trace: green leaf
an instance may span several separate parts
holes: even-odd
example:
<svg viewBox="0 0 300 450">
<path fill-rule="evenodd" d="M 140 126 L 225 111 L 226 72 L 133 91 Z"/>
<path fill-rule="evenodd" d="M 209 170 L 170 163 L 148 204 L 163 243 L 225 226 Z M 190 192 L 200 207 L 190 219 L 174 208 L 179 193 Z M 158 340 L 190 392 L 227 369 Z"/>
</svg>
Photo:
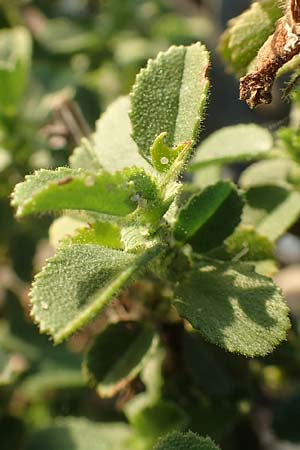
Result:
<svg viewBox="0 0 300 450">
<path fill-rule="evenodd" d="M 31 37 L 26 28 L 21 27 L 17 27 L 12 29 L 2 29 L 0 32 L 0 82 L 1 86 L 5 86 L 5 89 L 0 89 L 0 113 L 11 116 L 15 114 L 23 97 L 28 81 L 30 73 L 32 45 Z"/>
<path fill-rule="evenodd" d="M 238 257 L 243 260 L 252 261 L 271 259 L 274 257 L 275 250 L 274 245 L 267 237 L 262 235 L 251 225 L 245 225 L 241 224 L 229 238 L 225 242 L 226 251 L 233 257 Z"/>
<path fill-rule="evenodd" d="M 288 317 L 288 308 L 279 290 L 271 280 L 256 273 L 252 267 L 245 263 L 224 264 L 218 263 L 210 263 L 188 273 L 181 283 L 179 282 L 175 292 L 175 298 L 174 303 L 179 314 L 190 322 L 195 329 L 199 331 L 209 341 L 222 347 L 231 352 L 240 353 L 248 357 L 263 356 L 271 352 L 280 342 L 286 338 L 286 333 L 290 325 Z"/>
<path fill-rule="evenodd" d="M 34 399 L 39 400 L 44 395 L 54 390 L 61 389 L 68 389 L 83 388 L 84 384 L 80 369 L 69 369 L 57 365 L 57 367 L 49 368 L 42 368 L 35 373 L 27 377 L 20 385 L 17 390 L 18 394 L 32 402 Z"/>
<path fill-rule="evenodd" d="M 94 172 L 96 173 L 100 171 L 103 167 L 98 160 L 97 157 L 94 146 L 92 144 L 87 138 L 83 138 L 79 147 L 75 148 L 72 154 L 69 159 L 69 163 L 71 168 L 76 169 L 84 169 L 88 171 Z"/>
<path fill-rule="evenodd" d="M 241 186 L 246 189 L 257 186 L 276 185 L 288 188 L 292 186 L 300 186 L 300 165 L 290 159 L 282 158 L 277 159 L 263 161 L 253 164 L 243 172 L 240 181 Z"/>
<path fill-rule="evenodd" d="M 195 194 L 180 211 L 174 229 L 174 236 L 177 241 L 190 242 L 194 248 L 201 252 L 207 251 L 220 245 L 234 230 L 240 221 L 243 207 L 243 202 L 241 197 L 234 185 L 228 181 L 221 181 L 213 185 L 208 187 L 199 194 Z"/>
<path fill-rule="evenodd" d="M 111 324 L 97 336 L 85 357 L 84 364 L 84 368 L 85 376 L 93 386 L 96 386 L 99 394 L 104 397 L 112 397 L 120 390 L 124 388 L 127 384 L 139 374 L 154 348 L 157 344 L 157 339 L 152 328 L 145 326 L 138 322 L 120 322 L 115 324 Z"/>
<path fill-rule="evenodd" d="M 68 241 L 74 244 L 96 244 L 105 247 L 116 249 L 122 249 L 123 247 L 121 240 L 121 233 L 120 228 L 116 225 L 112 223 L 108 222 L 102 222 L 98 221 L 92 225 L 90 225 L 77 231 L 77 233 Z"/>
<path fill-rule="evenodd" d="M 154 405 L 149 405 L 143 408 L 130 418 L 130 423 L 134 429 L 135 433 L 132 438 L 131 444 L 133 448 L 137 448 L 140 450 L 148 450 L 154 445 L 158 438 L 172 431 L 179 430 L 186 428 L 188 424 L 187 414 L 175 403 L 168 401 L 162 400 Z"/>
<path fill-rule="evenodd" d="M 231 20 L 227 29 L 223 34 L 220 41 L 219 50 L 228 66 L 237 76 L 241 76 L 246 73 L 250 64 L 256 56 L 260 48 L 271 34 L 274 32 L 276 20 L 282 16 L 283 12 L 278 5 L 279 2 L 272 0 L 262 0 L 251 4 L 250 8 L 237 17 Z"/>
<path fill-rule="evenodd" d="M 221 180 L 221 173 L 222 169 L 220 166 L 216 165 L 212 165 L 210 166 L 205 166 L 200 168 L 196 171 L 193 174 L 192 185 L 199 189 L 204 189 L 209 186 L 216 183 Z"/>
<path fill-rule="evenodd" d="M 69 238 L 76 235 L 77 231 L 87 226 L 87 223 L 78 219 L 64 215 L 54 220 L 49 228 L 48 235 L 49 233 L 49 241 L 51 245 L 55 248 L 59 246 L 64 239 Z"/>
<path fill-rule="evenodd" d="M 41 273 L 37 275 L 31 293 L 32 315 L 39 324 L 41 332 L 45 332 L 51 335 L 55 342 L 60 342 L 69 336 L 94 318 L 135 274 L 140 268 L 144 269 L 148 262 L 159 254 L 161 248 L 152 248 L 139 257 L 119 250 L 104 248 L 94 244 L 75 244 L 61 247 L 55 256 L 49 260 Z"/>
<path fill-rule="evenodd" d="M 130 105 L 129 97 L 121 97 L 110 105 L 106 112 L 101 116 L 96 125 L 96 130 L 92 138 L 94 149 L 99 162 L 108 172 L 113 172 L 128 167 L 134 166 L 143 168 L 148 172 L 152 171 L 151 167 L 139 153 L 137 145 L 131 137 L 131 125 L 128 114 Z"/>
<path fill-rule="evenodd" d="M 201 437 L 191 432 L 185 433 L 174 432 L 170 434 L 166 437 L 161 439 L 158 443 L 152 450 L 220 450 L 211 439 L 207 437 Z"/>
<path fill-rule="evenodd" d="M 142 169 L 133 169 L 113 174 L 102 172 L 96 174 L 79 169 L 60 168 L 54 171 L 43 169 L 26 177 L 25 181 L 17 185 L 12 195 L 12 205 L 17 207 L 17 216 L 21 217 L 34 213 L 48 211 L 69 209 L 93 211 L 111 215 L 123 216 L 132 212 L 137 208 L 139 199 L 143 198 L 147 199 L 155 194 L 155 185 Z"/>
<path fill-rule="evenodd" d="M 199 145 L 191 164 L 192 171 L 204 166 L 215 164 L 222 165 L 235 162 L 244 162 L 264 158 L 273 147 L 273 140 L 272 136 L 266 129 L 254 124 L 241 124 L 223 128 L 213 133 Z"/>
<path fill-rule="evenodd" d="M 5 149 L 0 147 L 0 173 L 6 169 L 7 167 L 11 165 L 12 161 L 12 157 L 8 150 Z"/>
<path fill-rule="evenodd" d="M 155 140 L 150 150 L 151 159 L 153 164 L 155 168 L 158 172 L 167 172 L 183 150 L 185 149 L 186 145 L 185 143 L 172 148 L 165 144 L 165 141 L 167 133 L 161 133 Z"/>
<path fill-rule="evenodd" d="M 100 38 L 99 33 L 97 33 L 92 30 L 87 30 L 83 27 L 66 18 L 56 18 L 58 19 L 47 20 L 43 20 L 42 27 L 38 28 L 35 34 L 36 39 L 48 50 L 57 54 L 65 54 L 89 51 L 99 49 L 99 40 Z"/>
<path fill-rule="evenodd" d="M 83 418 L 78 418 L 70 417 L 56 420 L 53 425 L 35 432 L 25 447 L 25 450 L 41 450 L 42 447 L 45 450 L 126 450 L 125 443 L 130 434 L 128 426 L 124 423 L 110 423 L 100 424 L 96 422 L 89 421 Z"/>
<path fill-rule="evenodd" d="M 269 241 L 274 242 L 288 230 L 298 219 L 300 215 L 300 193 L 296 191 L 292 191 L 283 187 L 271 186 L 260 186 L 249 189 L 246 194 L 246 200 L 247 200 L 242 219 L 243 224 L 254 226 L 257 232 L 261 235 L 267 237 Z"/>
<path fill-rule="evenodd" d="M 14 383 L 20 374 L 27 369 L 25 359 L 21 355 L 15 354 L 9 354 L 0 349 L 0 388 L 8 385 Z"/>
<path fill-rule="evenodd" d="M 166 144 L 170 147 L 189 141 L 197 140 L 209 89 L 209 82 L 207 78 L 207 72 L 209 65 L 209 54 L 203 45 L 197 43 L 188 47 L 181 46 L 177 47 L 173 46 L 166 53 L 160 53 L 155 60 L 150 60 L 146 68 L 141 71 L 137 78 L 131 94 L 131 109 L 130 116 L 133 128 L 133 137 L 137 144 L 141 153 L 146 159 L 150 160 L 150 148 L 157 137 L 162 133 L 167 133 Z"/>
</svg>

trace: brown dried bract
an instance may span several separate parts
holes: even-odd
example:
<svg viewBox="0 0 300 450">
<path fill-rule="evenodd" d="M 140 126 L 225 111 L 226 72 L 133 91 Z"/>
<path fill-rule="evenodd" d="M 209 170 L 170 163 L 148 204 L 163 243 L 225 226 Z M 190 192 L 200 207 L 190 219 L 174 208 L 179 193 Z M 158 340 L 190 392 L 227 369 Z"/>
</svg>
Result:
<svg viewBox="0 0 300 450">
<path fill-rule="evenodd" d="M 300 0 L 290 0 L 285 15 L 277 21 L 276 28 L 274 34 L 270 36 L 258 53 L 255 71 L 245 76 L 240 79 L 240 99 L 246 101 L 250 108 L 254 108 L 261 104 L 269 104 L 272 99 L 272 95 L 271 90 L 278 70 L 287 62 L 293 58 L 296 54 L 300 53 Z"/>
</svg>

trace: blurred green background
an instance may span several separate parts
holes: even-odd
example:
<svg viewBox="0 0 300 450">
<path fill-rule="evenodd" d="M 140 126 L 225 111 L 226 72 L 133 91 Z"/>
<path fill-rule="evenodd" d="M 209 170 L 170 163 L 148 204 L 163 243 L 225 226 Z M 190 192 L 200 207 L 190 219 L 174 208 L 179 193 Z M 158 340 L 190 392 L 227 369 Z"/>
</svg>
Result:
<svg viewBox="0 0 300 450">
<path fill-rule="evenodd" d="M 28 434 L 35 428 L 50 423 L 53 417 L 71 415 L 106 421 L 124 417 L 113 406 L 112 402 L 100 400 L 94 391 L 84 386 L 80 369 L 80 353 L 93 330 L 73 338 L 67 346 L 53 347 L 46 337 L 40 336 L 29 318 L 28 292 L 32 278 L 53 251 L 47 240 L 50 217 L 15 221 L 8 197 L 16 183 L 38 168 L 52 168 L 66 164 L 71 151 L 94 127 L 94 123 L 112 100 L 129 92 L 136 74 L 149 58 L 173 44 L 189 44 L 196 41 L 204 42 L 212 53 L 212 90 L 203 137 L 222 126 L 243 122 L 261 122 L 272 130 L 287 123 L 289 104 L 281 102 L 278 88 L 272 106 L 253 112 L 238 100 L 238 83 L 231 75 L 226 73 L 216 51 L 219 36 L 229 18 L 239 14 L 250 2 L 242 0 L 0 0 L 0 384 L 0 450 L 22 450 Z M 299 298 L 299 272 L 293 267 L 295 274 L 280 272 L 281 281 L 290 297 L 294 313 L 294 327 L 287 342 L 265 360 L 251 360 L 226 354 L 196 338 L 184 344 L 184 353 L 197 387 L 198 403 L 190 406 L 193 416 L 192 430 L 211 436 L 226 450 L 243 450 L 300 448 L 300 341 L 298 329 L 300 314 L 297 305 Z M 291 256 L 290 248 L 299 245 L 299 241 L 284 245 L 280 255 L 282 267 L 287 270 L 290 262 L 300 263 L 300 250 Z"/>
</svg>

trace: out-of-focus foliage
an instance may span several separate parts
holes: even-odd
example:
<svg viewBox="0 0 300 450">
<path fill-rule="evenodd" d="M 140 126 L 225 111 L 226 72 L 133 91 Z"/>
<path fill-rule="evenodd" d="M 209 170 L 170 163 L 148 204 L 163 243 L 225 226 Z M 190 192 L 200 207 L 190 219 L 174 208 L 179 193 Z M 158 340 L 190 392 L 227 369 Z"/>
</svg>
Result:
<svg viewBox="0 0 300 450">
<path fill-rule="evenodd" d="M 92 140 L 99 151 L 98 160 L 90 158 L 90 142 L 86 140 L 79 146 L 82 137 L 88 135 L 100 113 L 119 95 L 128 95 L 136 74 L 149 58 L 173 44 L 180 45 L 201 41 L 214 51 L 220 23 L 217 18 L 218 1 L 136 0 L 3 0 L 0 4 L 0 285 L 0 448 L 4 450 L 31 450 L 43 448 L 54 450 L 130 449 L 137 450 L 177 448 L 215 449 L 212 440 L 195 437 L 194 433 L 172 434 L 157 442 L 159 437 L 174 430 L 190 430 L 204 436 L 209 435 L 225 450 L 263 449 L 271 435 L 274 448 L 280 448 L 280 440 L 298 442 L 300 352 L 299 315 L 292 315 L 293 326 L 285 343 L 265 359 L 249 359 L 223 352 L 177 321 L 175 312 L 166 323 L 160 320 L 170 308 L 170 286 L 157 283 L 136 284 L 95 323 L 63 345 L 55 346 L 38 332 L 29 315 L 28 300 L 29 281 L 54 251 L 46 242 L 49 217 L 19 221 L 13 219 L 8 197 L 16 183 L 38 168 L 51 169 L 66 165 L 71 150 L 78 145 L 69 162 L 74 169 L 99 170 L 101 154 L 104 168 L 109 173 L 135 164 L 149 173 L 154 169 L 138 154 L 135 142 L 128 138 L 128 98 L 117 100 L 99 120 Z M 239 183 L 245 190 L 247 204 L 240 225 L 218 250 L 209 255 L 211 284 L 203 288 L 203 269 L 199 267 L 177 292 L 178 309 L 193 323 L 216 336 L 215 328 L 228 331 L 228 345 L 236 345 L 236 336 L 243 336 L 244 326 L 257 335 L 250 316 L 236 329 L 225 321 L 230 317 L 243 315 L 246 311 L 232 298 L 224 308 L 225 326 L 212 324 L 193 314 L 181 299 L 196 288 L 209 291 L 220 281 L 219 269 L 214 266 L 215 259 L 235 260 L 235 271 L 225 275 L 237 280 L 236 292 L 245 281 L 239 266 L 255 262 L 256 271 L 265 275 L 274 274 L 278 269 L 274 260 L 275 241 L 299 220 L 299 122 L 297 118 L 298 99 L 295 93 L 290 123 L 275 132 L 254 124 L 225 128 L 201 141 L 192 164 L 192 191 L 218 182 L 225 165 L 259 160 L 242 173 Z M 69 239 L 79 247 L 100 245 L 112 248 L 110 255 L 115 260 L 105 269 L 108 281 L 111 268 L 121 274 L 134 275 L 133 256 L 116 267 L 116 256 L 124 249 L 138 248 L 146 236 L 143 227 L 139 236 L 133 235 L 130 228 L 122 236 L 118 224 L 99 222 L 99 217 L 75 212 L 71 217 L 59 219 L 51 228 L 52 241 L 56 243 L 66 230 L 78 230 Z M 259 3 L 268 17 L 253 14 L 247 33 L 238 32 L 238 20 L 232 27 L 234 35 L 225 35 L 221 44 L 230 46 L 230 65 L 240 74 L 251 61 L 260 43 L 253 24 L 260 24 L 265 37 L 270 33 L 280 10 L 264 0 Z M 156 312 L 159 334 L 168 353 L 157 345 L 158 337 L 148 328 L 136 331 L 136 322 L 150 307 Z M 161 159 L 169 150 L 162 135 L 150 151 L 155 168 L 163 174 L 165 169 Z M 74 274 L 74 267 L 86 270 L 84 257 L 74 255 L 71 270 L 62 255 L 54 263 L 53 278 L 60 270 Z M 107 357 L 100 361 L 87 357 L 84 363 L 85 380 L 81 372 L 82 351 L 90 345 L 90 355 L 97 352 L 110 332 Z M 222 112 L 228 118 L 228 126 L 240 121 L 240 116 L 219 107 L 210 119 L 217 129 Z M 197 227 L 219 222 L 212 204 L 208 217 L 199 210 Z M 122 339 L 104 326 L 121 319 L 129 340 Z M 98 254 L 95 263 L 91 264 L 89 289 L 95 285 L 95 275 L 104 265 Z M 224 189 L 238 209 L 242 199 L 230 183 L 226 182 Z M 113 344 L 131 358 L 121 359 L 119 365 L 111 360 Z M 216 86 L 221 107 L 226 88 L 225 81 Z M 130 154 L 130 161 L 115 150 L 119 141 Z M 181 255 L 177 267 L 189 267 L 190 255 Z M 79 277 L 77 272 L 65 287 L 73 292 Z M 249 291 L 263 279 L 252 273 Z M 163 266 L 152 265 L 150 273 L 162 275 Z M 69 319 L 58 311 L 56 326 Z M 118 383 L 114 398 L 106 399 L 105 395 Z M 65 173 L 61 180 L 67 191 L 70 174 Z M 189 199 L 191 192 L 182 192 L 182 205 Z M 41 313 L 47 313 L 49 304 L 40 304 Z M 137 353 L 143 357 L 144 368 L 135 359 Z M 223 9 L 237 2 L 224 0 Z M 81 229 L 89 221 L 92 225 L 97 218 L 96 226 Z M 231 229 L 219 238 L 221 243 L 230 234 Z M 259 331 L 266 325 L 262 314 Z M 178 224 L 186 226 L 184 213 Z M 107 161 L 112 148 L 116 157 Z M 262 291 L 270 289 L 268 284 L 259 286 Z M 262 352 L 269 351 L 267 338 Z M 225 195 L 224 206 L 232 204 Z M 179 277 L 175 264 L 173 278 Z M 100 339 L 92 339 L 101 329 Z M 230 227 L 235 219 L 227 216 Z M 197 305 L 198 297 L 192 296 L 192 302 Z M 238 345 L 243 349 L 244 341 L 239 339 Z"/>
</svg>

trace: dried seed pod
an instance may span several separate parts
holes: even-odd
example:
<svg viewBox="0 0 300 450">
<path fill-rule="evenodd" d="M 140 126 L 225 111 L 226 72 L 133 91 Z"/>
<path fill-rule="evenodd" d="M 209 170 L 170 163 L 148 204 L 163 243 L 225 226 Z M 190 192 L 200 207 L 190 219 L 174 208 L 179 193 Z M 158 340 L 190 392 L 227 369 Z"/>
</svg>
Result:
<svg viewBox="0 0 300 450">
<path fill-rule="evenodd" d="M 288 5 L 284 16 L 277 21 L 274 34 L 269 37 L 258 53 L 255 70 L 254 72 L 248 74 L 240 79 L 240 99 L 246 101 L 250 108 L 254 108 L 261 104 L 267 104 L 271 102 L 272 98 L 271 90 L 278 70 L 287 62 L 293 58 L 296 54 L 300 53 L 300 0 L 288 0 Z"/>
</svg>

